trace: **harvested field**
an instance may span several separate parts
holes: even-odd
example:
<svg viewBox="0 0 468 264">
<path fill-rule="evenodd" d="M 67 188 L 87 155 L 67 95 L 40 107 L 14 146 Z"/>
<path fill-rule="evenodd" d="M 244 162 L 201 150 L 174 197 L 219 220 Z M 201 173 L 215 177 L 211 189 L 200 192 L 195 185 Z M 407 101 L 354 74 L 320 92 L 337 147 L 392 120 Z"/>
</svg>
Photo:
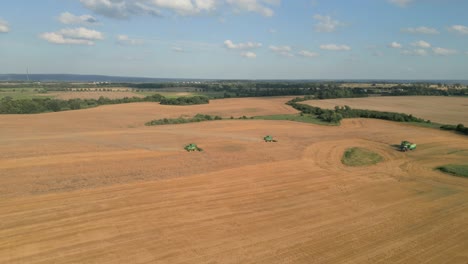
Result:
<svg viewBox="0 0 468 264">
<path fill-rule="evenodd" d="M 111 99 L 119 99 L 127 97 L 131 98 L 132 97 L 144 97 L 144 95 L 128 91 L 111 91 L 107 92 L 97 91 L 92 91 L 88 92 L 51 92 L 46 94 L 57 99 L 66 100 L 78 98 L 83 99 L 98 99 L 102 96 Z"/>
<path fill-rule="evenodd" d="M 347 105 L 353 108 L 405 113 L 413 115 L 417 117 L 427 119 L 437 123 L 448 124 L 468 123 L 468 98 L 466 97 L 417 96 L 388 97 L 349 98 L 339 99 L 315 100 L 306 102 L 304 103 L 318 107 L 332 109 L 337 105 L 342 106 Z"/>
<path fill-rule="evenodd" d="M 283 104 L 288 98 L 248 98 L 211 101 L 209 105 L 182 107 L 143 103 L 106 106 L 85 110 L 22 116 L 0 116 L 0 199 L 0 263 L 317 263 L 468 263 L 468 183 L 467 179 L 446 175 L 432 168 L 445 164 L 460 164 L 468 158 L 468 137 L 448 132 L 379 120 L 346 119 L 340 127 L 324 126 L 286 121 L 248 120 L 231 120 L 163 126 L 145 127 L 143 123 L 152 119 L 200 113 L 228 116 L 251 115 L 269 115 L 296 112 Z M 371 167 L 347 167 L 340 162 L 344 151 L 352 147 L 361 147 L 378 153 L 385 160 Z M 404 139 L 417 142 L 418 150 L 406 153 L 400 152 L 393 146 Z M 184 144 L 196 142 L 205 152 L 189 153 L 183 150 Z M 278 143 L 264 143 L 262 139 L 268 133 L 278 139 Z"/>
</svg>

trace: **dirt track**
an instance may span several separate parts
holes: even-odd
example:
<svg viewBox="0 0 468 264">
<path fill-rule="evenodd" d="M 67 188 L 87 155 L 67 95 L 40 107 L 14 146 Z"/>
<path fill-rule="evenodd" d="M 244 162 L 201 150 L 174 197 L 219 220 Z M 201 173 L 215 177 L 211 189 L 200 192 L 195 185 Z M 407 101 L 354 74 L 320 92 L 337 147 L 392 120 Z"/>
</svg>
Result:
<svg viewBox="0 0 468 264">
<path fill-rule="evenodd" d="M 4 150 L 0 155 L 0 263 L 397 263 L 466 263 L 468 259 L 468 180 L 437 173 L 432 168 L 441 164 L 466 162 L 468 155 L 468 141 L 466 137 L 446 132 L 378 120 L 353 119 L 344 121 L 342 127 L 329 127 L 282 121 L 235 120 L 169 126 L 147 127 L 141 125 L 148 119 L 200 112 L 228 116 L 248 115 L 252 112 L 267 114 L 289 111 L 282 103 L 288 99 L 233 99 L 213 102 L 206 106 L 168 108 L 153 104 L 136 104 L 102 107 L 80 111 L 24 116 L 0 116 L 0 142 Z M 373 149 L 385 158 L 385 162 L 366 168 L 350 168 L 339 163 L 343 151 L 352 145 Z M 397 152 L 393 146 L 403 139 L 418 142 L 418 150 L 408 153 Z M 196 142 L 207 151 L 200 153 L 188 153 L 181 150 L 184 143 Z M 261 137 L 270 133 L 278 139 L 279 143 L 263 143 Z"/>
<path fill-rule="evenodd" d="M 468 123 L 468 98 L 464 97 L 421 96 L 408 96 L 388 97 L 383 97 L 351 98 L 339 99 L 317 100 L 304 102 L 307 104 L 324 108 L 332 109 L 336 106 L 342 106 L 347 105 L 353 108 L 405 113 L 412 114 L 417 117 L 444 124 L 451 124 Z"/>
</svg>

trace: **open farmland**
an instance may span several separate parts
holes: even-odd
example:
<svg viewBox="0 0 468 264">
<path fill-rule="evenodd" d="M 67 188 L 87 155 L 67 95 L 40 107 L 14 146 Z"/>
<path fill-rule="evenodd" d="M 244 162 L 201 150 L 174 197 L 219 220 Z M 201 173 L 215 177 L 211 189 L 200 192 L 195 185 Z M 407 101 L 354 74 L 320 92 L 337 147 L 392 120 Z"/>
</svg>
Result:
<svg viewBox="0 0 468 264">
<path fill-rule="evenodd" d="M 468 158 L 468 137 L 448 132 L 380 120 L 362 119 L 347 119 L 338 127 L 282 121 L 250 120 L 228 120 L 188 124 L 145 127 L 144 123 L 153 119 L 192 116 L 198 113 L 231 117 L 297 113 L 283 103 L 291 98 L 247 98 L 210 101 L 208 105 L 182 106 L 165 106 L 154 103 L 139 103 L 103 106 L 85 110 L 29 115 L 0 115 L 0 263 L 346 263 L 468 263 L 468 180 L 449 176 L 433 169 L 440 165 L 466 162 Z M 383 161 L 369 167 L 347 167 L 340 162 L 344 151 L 352 146 L 371 150 L 383 157 Z M 395 147 L 402 139 L 418 143 L 418 150 L 406 153 L 397 151 Z M 184 144 L 195 142 L 206 151 L 198 153 L 188 153 L 183 150 Z M 269 133 L 278 139 L 278 143 L 264 143 L 261 138 Z"/>
<path fill-rule="evenodd" d="M 468 123 L 468 97 L 452 97 L 430 96 L 400 96 L 396 97 L 384 96 L 382 97 L 350 98 L 319 100 L 308 101 L 303 103 L 322 108 L 332 109 L 336 106 L 342 106 L 347 105 L 352 108 L 404 113 L 411 114 L 414 116 L 435 122 L 445 124 L 451 124 Z"/>
<path fill-rule="evenodd" d="M 144 97 L 143 95 L 129 91 L 92 91 L 82 92 L 71 91 L 67 92 L 52 92 L 48 93 L 48 95 L 53 97 L 56 99 L 66 100 L 78 98 L 81 99 L 99 99 L 101 96 L 106 98 L 113 99 L 118 99 L 126 97 Z"/>
</svg>

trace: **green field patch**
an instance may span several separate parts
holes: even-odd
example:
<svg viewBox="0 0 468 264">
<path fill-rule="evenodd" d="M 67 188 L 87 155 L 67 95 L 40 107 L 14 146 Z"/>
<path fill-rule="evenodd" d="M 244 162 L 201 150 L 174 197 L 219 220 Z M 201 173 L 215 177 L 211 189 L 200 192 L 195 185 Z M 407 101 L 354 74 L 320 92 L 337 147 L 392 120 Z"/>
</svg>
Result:
<svg viewBox="0 0 468 264">
<path fill-rule="evenodd" d="M 146 96 L 157 94 L 159 94 L 167 98 L 176 98 L 195 95 L 194 93 L 190 92 L 136 92 L 136 94 L 140 94 Z"/>
<path fill-rule="evenodd" d="M 319 125 L 332 126 L 337 126 L 340 124 L 338 123 L 332 123 L 324 121 L 320 119 L 315 115 L 307 114 L 278 114 L 280 115 L 275 115 L 257 116 L 253 117 L 253 119 L 264 120 L 283 120 L 315 124 Z"/>
<path fill-rule="evenodd" d="M 342 163 L 348 166 L 355 166 L 353 167 L 362 166 L 367 166 L 376 164 L 384 160 L 383 157 L 376 153 L 366 149 L 357 147 L 353 147 L 346 150 L 343 155 L 342 159 Z"/>
<path fill-rule="evenodd" d="M 436 169 L 447 174 L 448 174 L 459 177 L 463 177 L 468 178 L 468 164 L 461 165 L 451 164 L 447 164 L 449 165 L 445 165 L 437 167 Z"/>
<path fill-rule="evenodd" d="M 0 99 L 4 98 L 9 97 L 14 100 L 21 99 L 26 99 L 45 98 L 53 98 L 54 96 L 48 94 L 43 92 L 39 92 L 29 88 L 27 89 L 0 89 Z"/>
</svg>

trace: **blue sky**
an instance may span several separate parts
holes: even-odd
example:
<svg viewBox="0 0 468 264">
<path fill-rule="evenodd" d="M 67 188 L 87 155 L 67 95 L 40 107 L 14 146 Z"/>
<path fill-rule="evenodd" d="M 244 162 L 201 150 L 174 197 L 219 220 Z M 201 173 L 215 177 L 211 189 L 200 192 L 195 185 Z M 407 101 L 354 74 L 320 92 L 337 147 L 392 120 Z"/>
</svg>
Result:
<svg viewBox="0 0 468 264">
<path fill-rule="evenodd" d="M 468 79 L 468 1 L 460 0 L 233 0 L 4 0 L 0 5 L 0 73 L 24 73 L 28 67 L 31 73 L 68 73 L 170 78 L 267 79 Z"/>
</svg>

